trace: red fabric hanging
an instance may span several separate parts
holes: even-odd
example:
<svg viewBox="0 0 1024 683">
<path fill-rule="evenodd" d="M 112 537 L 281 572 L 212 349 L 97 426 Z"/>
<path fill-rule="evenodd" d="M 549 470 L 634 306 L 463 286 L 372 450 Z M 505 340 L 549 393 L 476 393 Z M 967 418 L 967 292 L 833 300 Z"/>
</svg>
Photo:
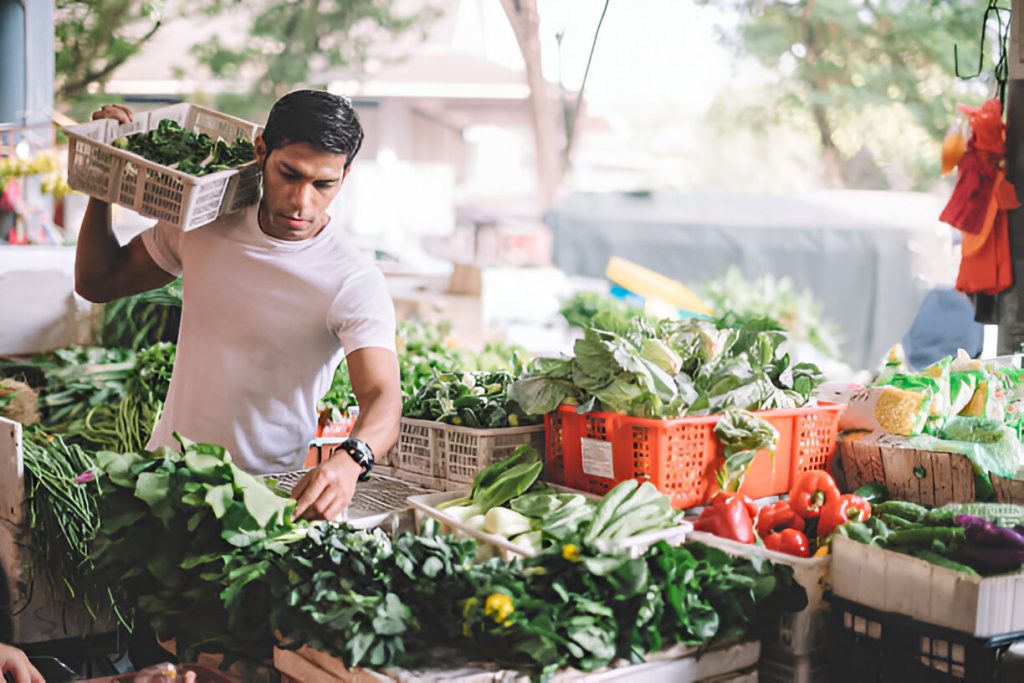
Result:
<svg viewBox="0 0 1024 683">
<path fill-rule="evenodd" d="M 994 294 L 1009 288 L 1013 282 L 1008 230 L 1007 211 L 1017 208 L 1019 204 L 1014 186 L 1008 182 L 1001 167 L 1005 152 L 1005 125 L 1002 119 L 1002 103 L 997 99 L 991 99 L 978 108 L 960 105 L 960 109 L 966 116 L 972 131 L 965 153 L 959 164 L 958 177 L 953 193 L 939 219 L 963 231 L 960 272 L 957 281 L 957 289 L 964 292 Z"/>
</svg>

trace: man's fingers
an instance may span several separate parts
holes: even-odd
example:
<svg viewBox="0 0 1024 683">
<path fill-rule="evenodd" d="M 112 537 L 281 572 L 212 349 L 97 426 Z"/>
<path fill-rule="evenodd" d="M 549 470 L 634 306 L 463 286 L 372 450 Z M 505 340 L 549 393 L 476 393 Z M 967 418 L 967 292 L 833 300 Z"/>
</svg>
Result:
<svg viewBox="0 0 1024 683">
<path fill-rule="evenodd" d="M 122 124 L 126 124 L 132 122 L 133 118 L 131 110 L 126 107 L 118 105 L 105 105 L 98 110 L 92 113 L 91 120 L 108 119 L 114 119 Z"/>
<path fill-rule="evenodd" d="M 3 671 L 8 674 L 14 679 L 14 683 L 36 683 L 32 676 L 33 671 L 38 677 L 38 671 L 32 666 L 24 652 L 18 651 L 9 661 Z M 41 675 L 38 680 L 42 680 Z"/>
<path fill-rule="evenodd" d="M 38 670 L 29 662 L 29 671 L 31 678 L 31 683 L 46 683 L 44 678 Z"/>
<path fill-rule="evenodd" d="M 343 494 L 334 499 L 324 516 L 326 520 L 331 521 L 338 520 L 348 507 L 350 501 L 345 499 L 348 497 Z"/>
<path fill-rule="evenodd" d="M 302 492 L 297 503 L 294 518 L 300 518 L 321 495 L 327 487 L 327 478 L 320 472 L 314 472 L 308 485 Z"/>
<path fill-rule="evenodd" d="M 304 512 L 303 518 L 309 521 L 329 520 L 333 519 L 327 515 L 329 511 L 336 503 L 337 497 L 329 490 L 321 494 L 319 498 L 311 504 L 309 508 Z"/>
<path fill-rule="evenodd" d="M 292 498 L 297 500 L 302 494 L 308 486 L 313 474 L 313 470 L 303 475 L 300 480 L 292 490 L 290 495 Z"/>
</svg>

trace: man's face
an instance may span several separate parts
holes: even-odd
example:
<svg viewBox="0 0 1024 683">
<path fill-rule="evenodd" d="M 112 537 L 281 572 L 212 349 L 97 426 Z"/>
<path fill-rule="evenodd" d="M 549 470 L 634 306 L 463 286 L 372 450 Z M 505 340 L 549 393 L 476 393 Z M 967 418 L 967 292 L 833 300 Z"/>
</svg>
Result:
<svg viewBox="0 0 1024 683">
<path fill-rule="evenodd" d="M 263 201 L 260 213 L 260 227 L 266 234 L 279 239 L 297 241 L 315 237 L 328 221 L 326 210 L 340 190 L 349 169 L 345 169 L 346 155 L 321 151 L 307 143 L 291 143 L 275 149 L 268 156 L 263 138 L 257 138 L 256 143 L 256 159 L 263 172 Z"/>
</svg>

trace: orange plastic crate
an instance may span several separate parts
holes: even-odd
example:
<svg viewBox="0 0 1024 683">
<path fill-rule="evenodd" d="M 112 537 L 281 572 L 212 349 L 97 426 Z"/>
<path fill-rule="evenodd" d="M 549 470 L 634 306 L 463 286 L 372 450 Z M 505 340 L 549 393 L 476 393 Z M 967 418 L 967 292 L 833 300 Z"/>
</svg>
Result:
<svg viewBox="0 0 1024 683">
<path fill-rule="evenodd" d="M 705 503 L 717 490 L 716 473 L 724 463 L 723 448 L 713 432 L 720 416 L 667 419 L 645 419 L 613 413 L 576 413 L 575 407 L 563 406 L 546 417 L 546 476 L 550 481 L 596 494 L 603 494 L 618 483 L 630 478 L 649 480 L 661 491 L 672 498 L 674 507 L 682 509 Z M 809 470 L 829 470 L 836 445 L 839 417 L 844 407 L 831 403 L 790 410 L 762 411 L 755 414 L 773 424 L 780 434 L 774 460 L 767 451 L 758 452 L 750 466 L 739 491 L 755 499 L 787 492 L 796 475 Z"/>
</svg>

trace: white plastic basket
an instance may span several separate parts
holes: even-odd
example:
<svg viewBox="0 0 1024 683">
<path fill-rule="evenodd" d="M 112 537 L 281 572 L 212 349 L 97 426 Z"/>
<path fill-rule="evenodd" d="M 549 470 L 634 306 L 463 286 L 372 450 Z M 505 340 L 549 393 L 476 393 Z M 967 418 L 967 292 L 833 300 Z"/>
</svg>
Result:
<svg viewBox="0 0 1024 683">
<path fill-rule="evenodd" d="M 537 553 L 531 549 L 522 547 L 502 537 L 477 530 L 462 523 L 438 508 L 444 502 L 469 495 L 469 490 L 411 496 L 408 501 L 415 511 L 417 528 L 421 528 L 425 518 L 434 519 L 441 524 L 442 530 L 477 540 L 484 552 L 478 553 L 481 559 L 491 556 L 499 555 L 507 561 L 515 557 L 534 557 Z M 687 538 L 687 534 L 692 531 L 692 523 L 683 520 L 677 527 L 650 532 L 624 539 L 618 543 L 619 549 L 635 557 L 639 556 L 649 547 L 660 541 L 665 541 L 671 545 L 681 545 Z M 577 493 L 598 501 L 599 496 L 559 486 L 550 486 L 553 490 L 569 493 Z"/>
<path fill-rule="evenodd" d="M 232 142 L 240 136 L 253 141 L 261 129 L 259 125 L 193 104 L 182 103 L 135 114 L 133 122 L 123 125 L 112 119 L 103 119 L 64 128 L 69 140 L 68 183 L 70 187 L 103 201 L 120 204 L 144 216 L 168 222 L 184 230 L 190 230 L 215 220 L 220 215 L 233 212 L 258 201 L 261 172 L 254 161 L 237 169 L 222 171 L 199 177 L 174 170 L 130 152 L 113 147 L 111 143 L 120 137 L 155 129 L 164 118 L 174 120 L 187 130 Z"/>
<path fill-rule="evenodd" d="M 802 558 L 766 549 L 762 546 L 750 545 L 722 538 L 706 532 L 693 531 L 689 534 L 687 541 L 698 542 L 717 548 L 735 556 L 764 558 L 774 563 L 793 567 L 795 580 L 807 591 L 808 606 L 803 610 L 780 617 L 777 629 L 773 627 L 770 633 L 761 634 L 765 651 L 774 651 L 783 655 L 799 657 L 821 652 L 827 647 L 828 604 L 824 600 L 825 584 L 831 562 L 831 555 L 813 558 Z"/>
<path fill-rule="evenodd" d="M 445 490 L 462 489 L 471 484 L 478 473 L 489 466 L 507 458 L 521 445 L 530 445 L 543 456 L 545 445 L 544 425 L 488 429 L 478 429 L 432 421 L 402 417 L 400 423 L 399 441 L 391 463 L 401 475 L 422 485 Z"/>
</svg>

